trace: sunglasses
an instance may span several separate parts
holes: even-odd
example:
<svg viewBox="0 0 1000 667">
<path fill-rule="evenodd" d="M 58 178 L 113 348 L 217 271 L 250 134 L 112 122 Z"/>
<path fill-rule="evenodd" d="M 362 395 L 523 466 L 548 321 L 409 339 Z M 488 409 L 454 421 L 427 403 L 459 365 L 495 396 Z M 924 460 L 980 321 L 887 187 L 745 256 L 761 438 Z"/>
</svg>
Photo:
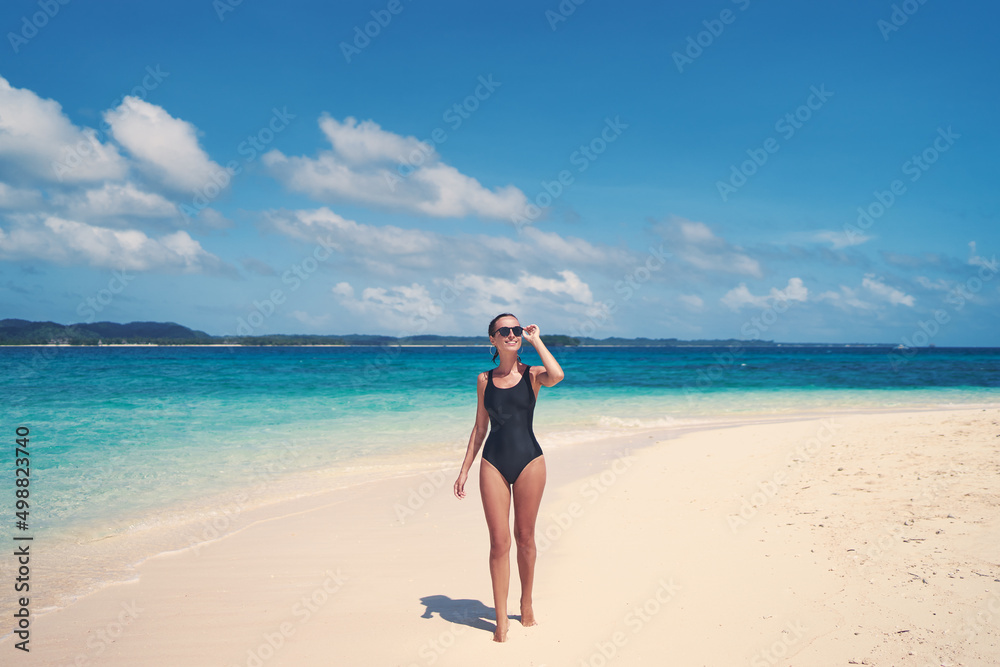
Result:
<svg viewBox="0 0 1000 667">
<path fill-rule="evenodd" d="M 519 326 L 515 326 L 513 327 L 500 327 L 495 330 L 494 334 L 499 334 L 505 338 L 513 331 L 513 332 L 516 337 L 520 337 L 524 331 L 523 327 Z"/>
</svg>

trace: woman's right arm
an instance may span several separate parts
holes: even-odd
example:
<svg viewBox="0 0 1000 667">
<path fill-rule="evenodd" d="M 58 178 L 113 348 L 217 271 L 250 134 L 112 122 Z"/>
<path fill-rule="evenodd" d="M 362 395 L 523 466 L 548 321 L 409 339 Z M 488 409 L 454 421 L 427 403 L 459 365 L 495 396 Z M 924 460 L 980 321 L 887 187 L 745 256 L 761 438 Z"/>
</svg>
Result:
<svg viewBox="0 0 1000 667">
<path fill-rule="evenodd" d="M 465 457 L 458 477 L 454 485 L 454 494 L 460 499 L 465 497 L 464 485 L 472 465 L 486 437 L 489 426 L 489 416 L 484 405 L 484 396 L 488 375 L 485 371 L 477 377 L 477 409 L 475 423 L 471 433 Z"/>
</svg>

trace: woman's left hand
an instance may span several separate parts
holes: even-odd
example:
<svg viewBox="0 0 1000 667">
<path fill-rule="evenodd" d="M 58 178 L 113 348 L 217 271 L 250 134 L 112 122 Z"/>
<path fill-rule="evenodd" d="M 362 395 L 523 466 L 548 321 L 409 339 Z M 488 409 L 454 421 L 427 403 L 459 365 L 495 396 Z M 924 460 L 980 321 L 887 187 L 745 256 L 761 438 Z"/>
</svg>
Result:
<svg viewBox="0 0 1000 667">
<path fill-rule="evenodd" d="M 540 339 L 540 331 L 538 326 L 534 324 L 530 324 L 523 328 L 523 332 L 522 336 L 523 340 L 533 345 Z"/>
</svg>

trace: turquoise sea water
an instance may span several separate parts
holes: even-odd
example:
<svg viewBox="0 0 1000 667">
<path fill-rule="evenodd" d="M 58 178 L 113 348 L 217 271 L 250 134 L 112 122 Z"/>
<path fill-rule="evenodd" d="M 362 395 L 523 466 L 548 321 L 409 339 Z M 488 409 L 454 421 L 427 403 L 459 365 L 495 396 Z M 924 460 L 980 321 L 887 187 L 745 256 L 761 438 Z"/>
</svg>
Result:
<svg viewBox="0 0 1000 667">
<path fill-rule="evenodd" d="M 239 489 L 254 488 L 251 500 L 258 503 L 341 485 L 365 476 L 395 474 L 426 465 L 459 467 L 475 414 L 475 377 L 492 365 L 486 346 L 474 348 L 298 347 L 279 348 L 151 347 L 89 348 L 55 347 L 0 348 L 0 378 L 3 388 L 0 436 L 8 441 L 10 454 L 0 461 L 2 479 L 13 479 L 15 428 L 30 429 L 32 532 L 70 549 L 125 535 L 159 531 L 157 537 L 129 555 L 183 546 L 208 533 L 177 528 L 212 511 Z M 1000 349 L 925 349 L 905 352 L 868 348 L 781 348 L 553 348 L 567 375 L 558 388 L 542 388 L 534 424 L 543 448 L 633 429 L 691 424 L 736 417 L 857 410 L 1000 404 Z M 3 493 L 4 516 L 13 517 L 13 493 Z M 521 351 L 526 363 L 539 364 L 533 349 Z M 164 538 L 169 526 L 182 531 Z"/>
</svg>

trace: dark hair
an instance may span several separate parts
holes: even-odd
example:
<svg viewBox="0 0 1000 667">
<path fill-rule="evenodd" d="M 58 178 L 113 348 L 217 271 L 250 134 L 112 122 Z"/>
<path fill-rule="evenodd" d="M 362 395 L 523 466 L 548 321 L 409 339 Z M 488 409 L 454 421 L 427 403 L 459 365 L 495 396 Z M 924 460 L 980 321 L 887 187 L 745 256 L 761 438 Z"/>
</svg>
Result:
<svg viewBox="0 0 1000 667">
<path fill-rule="evenodd" d="M 494 328 L 498 320 L 508 316 L 517 318 L 511 313 L 501 313 L 491 320 L 488 327 L 488 335 L 491 339 L 495 332 Z M 498 351 L 494 351 L 492 359 L 493 363 L 496 364 L 498 355 Z M 518 361 L 521 361 L 518 354 Z"/>
</svg>

